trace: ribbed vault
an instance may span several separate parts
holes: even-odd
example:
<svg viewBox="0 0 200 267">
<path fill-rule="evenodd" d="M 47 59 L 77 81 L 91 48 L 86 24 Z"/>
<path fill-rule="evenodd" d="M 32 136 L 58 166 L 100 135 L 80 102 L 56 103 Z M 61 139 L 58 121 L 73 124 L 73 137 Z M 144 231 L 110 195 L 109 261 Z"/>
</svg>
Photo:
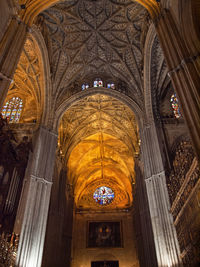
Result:
<svg viewBox="0 0 200 267">
<path fill-rule="evenodd" d="M 132 192 L 132 186 L 134 183 L 134 155 L 138 153 L 139 149 L 138 128 L 133 112 L 123 104 L 117 100 L 111 97 L 98 94 L 81 100 L 69 108 L 63 116 L 60 124 L 59 133 L 59 141 L 60 153 L 66 161 L 68 172 L 68 180 L 73 186 L 74 190 L 76 207 L 86 209 L 109 209 L 130 207 L 133 201 Z M 108 186 L 114 191 L 115 197 L 112 203 L 106 206 L 101 206 L 93 200 L 93 194 L 96 188 L 101 186 Z"/>
<path fill-rule="evenodd" d="M 22 116 L 20 119 L 21 122 L 33 122 L 33 120 L 40 120 L 43 109 L 44 100 L 43 89 L 43 81 L 44 77 L 42 61 L 41 54 L 37 43 L 33 37 L 29 33 L 25 44 L 20 57 L 14 76 L 13 81 L 10 86 L 7 97 L 5 102 L 14 96 L 20 97 L 23 101 L 23 109 Z"/>
<path fill-rule="evenodd" d="M 57 103 L 61 103 L 63 99 L 68 95 L 69 88 L 73 85 L 75 91 L 75 82 L 86 79 L 90 76 L 103 78 L 112 77 L 116 80 L 119 79 L 127 83 L 134 97 L 138 102 L 142 102 L 143 96 L 143 79 L 141 71 L 143 67 L 143 52 L 144 42 L 148 26 L 148 14 L 144 7 L 129 0 L 120 1 L 110 0 L 100 0 L 94 1 L 88 0 L 64 1 L 56 5 L 51 7 L 40 14 L 36 22 L 43 34 L 48 49 L 53 87 L 54 98 Z"/>
<path fill-rule="evenodd" d="M 40 13 L 46 9 L 58 3 L 63 2 L 63 0 L 19 0 L 20 5 L 21 4 L 25 4 L 26 5 L 26 9 L 21 11 L 20 15 L 25 23 L 32 25 L 33 22 L 36 16 Z M 154 0 L 131 0 L 138 3 L 148 10 L 148 11 L 153 19 L 154 18 L 159 14 L 159 7 L 158 3 Z M 123 3 L 125 1 L 123 0 L 113 0 L 113 2 Z"/>
</svg>

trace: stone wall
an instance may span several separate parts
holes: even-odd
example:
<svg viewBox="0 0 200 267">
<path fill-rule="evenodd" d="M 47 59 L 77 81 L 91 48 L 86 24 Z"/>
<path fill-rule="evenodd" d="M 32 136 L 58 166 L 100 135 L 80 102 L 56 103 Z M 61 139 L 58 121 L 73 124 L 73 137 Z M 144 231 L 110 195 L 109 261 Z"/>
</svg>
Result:
<svg viewBox="0 0 200 267">
<path fill-rule="evenodd" d="M 136 247 L 136 242 L 134 229 L 133 222 L 133 215 L 131 211 L 119 212 L 114 213 L 86 213 L 84 212 L 75 214 L 74 222 L 73 227 L 73 235 L 72 256 L 72 260 L 71 267 L 91 267 L 91 261 L 102 261 L 106 260 L 111 261 L 119 261 L 119 267 L 139 267 L 139 264 Z M 122 240 L 122 247 L 112 248 L 87 248 L 88 223 L 89 221 L 97 222 L 101 221 L 114 222 L 121 222 Z"/>
</svg>

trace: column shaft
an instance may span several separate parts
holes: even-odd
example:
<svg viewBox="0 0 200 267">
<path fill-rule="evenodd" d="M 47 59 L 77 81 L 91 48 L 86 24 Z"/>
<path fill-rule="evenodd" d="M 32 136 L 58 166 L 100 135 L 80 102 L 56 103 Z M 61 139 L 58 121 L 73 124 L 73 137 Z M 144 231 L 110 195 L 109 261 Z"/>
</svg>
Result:
<svg viewBox="0 0 200 267">
<path fill-rule="evenodd" d="M 17 266 L 24 267 L 37 267 L 41 266 L 45 235 L 51 189 L 56 147 L 57 141 L 57 136 L 53 133 L 46 129 L 40 128 L 38 132 L 33 154 L 29 161 L 29 162 L 25 178 L 26 181 L 19 206 L 15 227 L 15 232 L 20 234 L 20 238 L 17 259 Z"/>
<path fill-rule="evenodd" d="M 20 21 L 15 17 L 11 20 L 11 21 L 5 34 L 3 38 L 0 43 L 0 107 L 2 106 L 6 97 L 8 89 L 19 60 L 26 38 L 27 31 L 27 27 L 24 23 Z"/>
<path fill-rule="evenodd" d="M 155 251 L 155 247 L 153 233 L 152 229 L 151 220 L 148 204 L 147 192 L 143 174 L 142 170 L 143 168 L 141 163 L 136 157 L 135 162 L 136 183 L 135 198 L 135 205 L 136 215 L 135 222 L 137 234 L 138 251 L 140 264 L 143 267 L 153 267 L 151 266 L 157 267 L 157 260 Z"/>
<path fill-rule="evenodd" d="M 144 164 L 144 177 L 146 186 L 147 196 L 149 208 L 155 246 L 157 261 L 159 267 L 163 267 L 170 266 L 168 267 L 182 266 L 180 258 L 180 251 L 172 216 L 170 212 L 170 206 L 166 182 L 164 170 L 155 126 L 156 125 L 152 124 L 144 127 L 141 133 L 142 145 L 142 160 Z"/>
</svg>

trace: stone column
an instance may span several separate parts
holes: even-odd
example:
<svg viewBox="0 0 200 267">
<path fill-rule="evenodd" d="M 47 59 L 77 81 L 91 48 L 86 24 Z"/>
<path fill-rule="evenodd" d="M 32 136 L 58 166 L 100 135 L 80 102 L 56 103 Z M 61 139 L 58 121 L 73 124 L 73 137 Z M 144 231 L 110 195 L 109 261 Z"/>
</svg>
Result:
<svg viewBox="0 0 200 267">
<path fill-rule="evenodd" d="M 68 184 L 67 177 L 67 173 L 66 166 L 63 166 L 59 174 L 55 175 L 53 178 L 53 184 L 49 212 L 46 237 L 45 240 L 44 252 L 42 266 L 47 267 L 63 266 L 63 262 L 66 266 L 70 266 L 71 256 L 72 229 L 73 219 L 73 194 L 72 187 Z M 59 165 L 58 162 L 57 160 L 57 165 Z"/>
<path fill-rule="evenodd" d="M 135 160 L 136 187 L 135 194 L 135 217 L 135 223 L 137 234 L 136 233 L 137 238 L 138 252 L 140 265 L 143 267 L 157 267 L 157 260 L 155 251 L 155 247 L 152 228 L 151 219 L 148 205 L 148 201 L 146 187 L 144 179 L 143 169 L 143 165 L 140 160 L 136 157 Z"/>
<path fill-rule="evenodd" d="M 49 204 L 52 182 L 52 178 L 54 167 L 55 156 L 57 141 L 57 135 L 47 129 L 40 127 L 37 134 L 33 153 L 29 160 L 25 178 L 25 182 L 19 206 L 15 227 L 15 232 L 20 234 L 19 247 L 17 257 L 16 266 L 25 267 L 37 267 L 41 266 L 45 235 Z"/>
<path fill-rule="evenodd" d="M 187 48 L 184 40 L 181 35 L 181 29 L 178 29 L 177 23 L 175 23 L 174 19 L 169 10 L 163 9 L 159 17 L 156 19 L 155 24 L 156 29 L 169 71 L 169 75 L 173 84 L 173 86 L 178 96 L 181 105 L 181 109 L 187 124 L 193 143 L 198 158 L 200 159 L 200 52 L 195 54 Z"/>
<path fill-rule="evenodd" d="M 66 261 L 66 266 L 71 266 L 72 254 L 72 239 L 73 229 L 74 211 L 74 194 L 72 186 L 73 185 L 67 184 L 66 195 L 66 201 L 67 201 L 66 205 L 65 216 L 64 220 L 65 222 L 63 229 L 62 246 L 63 255 L 62 259 L 65 263 Z"/>
<path fill-rule="evenodd" d="M 167 188 L 164 170 L 158 141 L 156 129 L 154 124 L 144 126 L 141 132 L 141 151 L 142 161 L 144 165 L 144 177 L 146 186 L 147 196 L 151 222 L 153 231 L 153 236 L 154 240 L 158 266 L 163 267 L 170 266 L 168 267 L 182 266 L 180 258 L 180 251 L 172 216 L 170 212 L 170 205 Z"/>
<path fill-rule="evenodd" d="M 11 21 L 0 43 L 0 107 L 2 106 L 6 97 L 8 89 L 12 80 L 13 76 L 14 73 L 16 68 L 26 39 L 26 35 L 28 27 L 17 17 L 15 15 Z"/>
</svg>

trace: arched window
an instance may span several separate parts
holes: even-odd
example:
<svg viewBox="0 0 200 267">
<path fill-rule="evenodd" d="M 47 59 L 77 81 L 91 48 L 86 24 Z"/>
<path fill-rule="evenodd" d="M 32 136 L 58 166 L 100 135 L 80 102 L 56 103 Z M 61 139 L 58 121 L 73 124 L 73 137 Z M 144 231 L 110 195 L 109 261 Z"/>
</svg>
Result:
<svg viewBox="0 0 200 267">
<path fill-rule="evenodd" d="M 82 90 L 84 90 L 89 88 L 89 85 L 87 83 L 83 83 L 85 84 L 82 84 Z"/>
<path fill-rule="evenodd" d="M 176 94 L 174 94 L 171 96 L 171 100 L 170 100 L 173 111 L 176 118 L 180 118 L 181 116 L 180 108 L 179 107 L 178 100 L 176 96 Z"/>
<path fill-rule="evenodd" d="M 2 114 L 4 118 L 8 118 L 9 122 L 14 123 L 20 122 L 19 121 L 23 106 L 23 102 L 21 98 L 17 97 L 14 97 L 7 101 L 2 110 Z"/>
<path fill-rule="evenodd" d="M 108 83 L 107 86 L 107 88 L 115 89 L 115 84 L 113 83 Z"/>
<path fill-rule="evenodd" d="M 96 78 L 93 85 L 95 87 L 103 87 L 103 82 L 100 78 Z"/>
</svg>

